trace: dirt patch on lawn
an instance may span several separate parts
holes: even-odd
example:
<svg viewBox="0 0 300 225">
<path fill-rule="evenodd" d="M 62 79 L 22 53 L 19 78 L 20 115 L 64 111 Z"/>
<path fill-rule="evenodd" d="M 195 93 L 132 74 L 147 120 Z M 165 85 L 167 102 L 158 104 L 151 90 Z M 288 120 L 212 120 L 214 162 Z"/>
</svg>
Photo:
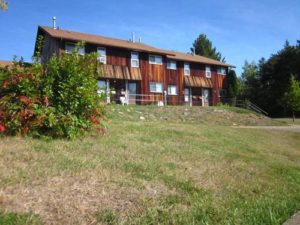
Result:
<svg viewBox="0 0 300 225">
<path fill-rule="evenodd" d="M 117 174 L 107 171 L 96 172 L 86 171 L 72 175 L 63 174 L 59 176 L 49 178 L 44 182 L 40 184 L 33 184 L 25 186 L 20 185 L 8 187 L 0 190 L 0 208 L 5 211 L 12 212 L 32 212 L 39 215 L 46 224 L 71 224 L 97 224 L 95 217 L 95 213 L 99 212 L 106 209 L 116 211 L 121 221 L 126 219 L 130 213 L 134 212 L 137 203 L 146 199 L 151 199 L 154 203 L 160 197 L 167 195 L 172 194 L 163 184 L 154 182 L 143 182 L 137 185 L 132 184 L 120 183 L 129 179 L 127 174 Z"/>
</svg>

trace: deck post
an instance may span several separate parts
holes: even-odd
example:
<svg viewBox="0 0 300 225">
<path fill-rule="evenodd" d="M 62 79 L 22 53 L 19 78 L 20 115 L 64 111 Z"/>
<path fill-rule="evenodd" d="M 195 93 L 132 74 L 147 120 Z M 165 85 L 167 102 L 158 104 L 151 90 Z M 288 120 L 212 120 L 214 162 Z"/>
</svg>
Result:
<svg viewBox="0 0 300 225">
<path fill-rule="evenodd" d="M 129 90 L 128 80 L 125 80 L 125 104 L 129 105 L 129 91 L 128 88 Z"/>
<path fill-rule="evenodd" d="M 110 99 L 111 101 L 110 96 L 110 83 L 109 79 L 107 79 L 106 84 L 106 102 L 109 103 L 111 102 Z"/>
<path fill-rule="evenodd" d="M 189 105 L 192 106 L 192 91 L 190 87 L 189 90 Z"/>
<path fill-rule="evenodd" d="M 163 93 L 164 106 L 168 105 L 167 104 L 167 93 L 166 89 Z"/>
</svg>

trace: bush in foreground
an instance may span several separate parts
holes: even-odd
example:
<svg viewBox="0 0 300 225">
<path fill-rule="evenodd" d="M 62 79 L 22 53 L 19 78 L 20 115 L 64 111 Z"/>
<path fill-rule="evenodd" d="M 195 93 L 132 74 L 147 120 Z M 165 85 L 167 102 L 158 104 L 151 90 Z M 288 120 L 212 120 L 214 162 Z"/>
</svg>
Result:
<svg viewBox="0 0 300 225">
<path fill-rule="evenodd" d="M 59 57 L 53 56 L 47 65 L 43 65 L 35 63 L 31 66 L 27 66 L 21 62 L 14 62 L 13 66 L 0 70 L 0 133 L 10 135 L 26 135 L 60 137 L 76 138 L 100 124 L 100 120 L 104 113 L 104 109 L 97 91 L 97 54 L 87 54 L 83 56 L 79 55 L 77 50 L 70 54 L 64 54 Z"/>
</svg>

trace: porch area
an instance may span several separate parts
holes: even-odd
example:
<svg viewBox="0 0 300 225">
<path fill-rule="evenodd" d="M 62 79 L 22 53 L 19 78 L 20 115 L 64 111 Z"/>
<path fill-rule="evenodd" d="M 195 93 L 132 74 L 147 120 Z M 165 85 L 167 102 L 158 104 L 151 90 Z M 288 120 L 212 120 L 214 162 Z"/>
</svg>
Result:
<svg viewBox="0 0 300 225">
<path fill-rule="evenodd" d="M 140 87 L 142 76 L 139 68 L 131 68 L 124 66 L 107 65 L 103 65 L 98 68 L 98 74 L 100 74 L 98 81 L 98 93 L 105 95 L 106 99 L 105 100 L 108 104 L 113 102 L 117 104 L 136 104 L 138 99 L 137 98 L 140 92 Z"/>
<path fill-rule="evenodd" d="M 201 77 L 191 76 L 186 76 L 185 78 L 184 99 L 185 104 L 189 104 L 192 106 L 208 106 L 212 105 L 212 92 L 213 84 L 211 79 Z"/>
</svg>

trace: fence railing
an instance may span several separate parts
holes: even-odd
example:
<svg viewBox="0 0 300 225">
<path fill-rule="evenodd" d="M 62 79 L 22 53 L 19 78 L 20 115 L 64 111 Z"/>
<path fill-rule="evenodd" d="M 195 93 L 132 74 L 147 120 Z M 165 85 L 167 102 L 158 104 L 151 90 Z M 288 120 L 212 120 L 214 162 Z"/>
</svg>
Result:
<svg viewBox="0 0 300 225">
<path fill-rule="evenodd" d="M 255 104 L 248 100 L 247 99 L 243 100 L 238 100 L 235 98 L 222 98 L 221 101 L 223 103 L 229 104 L 229 105 L 243 108 L 251 110 L 257 113 L 262 114 L 268 116 L 268 113 L 264 110 Z"/>
</svg>

